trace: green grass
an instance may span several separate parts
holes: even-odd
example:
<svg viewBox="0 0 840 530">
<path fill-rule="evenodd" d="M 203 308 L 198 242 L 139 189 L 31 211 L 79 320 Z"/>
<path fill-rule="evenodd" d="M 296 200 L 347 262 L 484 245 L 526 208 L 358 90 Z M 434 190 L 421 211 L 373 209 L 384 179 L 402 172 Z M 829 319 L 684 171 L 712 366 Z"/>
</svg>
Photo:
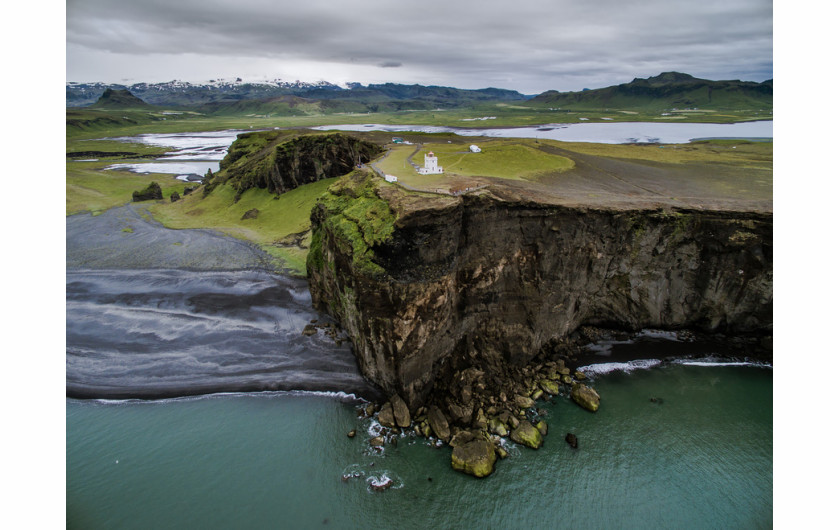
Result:
<svg viewBox="0 0 840 530">
<path fill-rule="evenodd" d="M 419 151 L 412 159 L 421 168 L 425 163 L 424 156 L 429 150 L 433 150 L 438 159 L 438 165 L 444 168 L 445 174 L 464 176 L 485 176 L 516 180 L 523 180 L 548 172 L 559 172 L 574 168 L 574 163 L 569 158 L 543 152 L 538 149 L 539 144 L 531 140 L 506 139 L 479 142 L 475 143 L 482 149 L 478 154 L 469 151 L 469 143 L 438 144 Z"/>
<path fill-rule="evenodd" d="M 173 191 L 182 192 L 185 184 L 177 180 L 174 175 L 154 174 L 143 175 L 126 171 L 102 169 L 111 162 L 78 162 L 68 161 L 66 165 L 66 215 L 89 211 L 95 215 L 113 207 L 132 202 L 132 192 L 144 189 L 153 181 L 159 182 L 166 200 Z"/>
<path fill-rule="evenodd" d="M 299 274 L 305 274 L 306 249 L 290 245 L 283 241 L 288 235 L 301 233 L 310 230 L 309 216 L 317 198 L 323 194 L 336 179 L 327 179 L 302 186 L 278 196 L 261 189 L 251 189 L 245 192 L 238 201 L 234 201 L 236 191 L 229 185 L 218 186 L 209 196 L 203 199 L 199 190 L 174 203 L 161 201 L 151 205 L 149 209 L 153 216 L 166 227 L 178 229 L 197 228 L 211 228 L 232 236 L 249 240 L 258 244 L 271 255 L 281 260 L 285 267 Z M 259 213 L 256 219 L 242 219 L 243 214 L 250 209 L 258 209 Z M 303 242 L 303 246 L 309 246 L 308 236 Z"/>
</svg>

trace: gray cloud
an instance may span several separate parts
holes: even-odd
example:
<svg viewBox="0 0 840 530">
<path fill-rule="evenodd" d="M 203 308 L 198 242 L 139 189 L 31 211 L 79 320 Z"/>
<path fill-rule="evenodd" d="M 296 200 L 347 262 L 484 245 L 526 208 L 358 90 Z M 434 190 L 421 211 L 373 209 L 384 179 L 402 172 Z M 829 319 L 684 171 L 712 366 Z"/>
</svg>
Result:
<svg viewBox="0 0 840 530">
<path fill-rule="evenodd" d="M 772 77 L 772 0 L 647 0 L 640 4 L 614 0 L 591 2 L 560 0 L 532 0 L 526 3 L 494 2 L 459 2 L 428 0 L 420 8 L 415 4 L 382 0 L 355 1 L 311 0 L 304 2 L 249 0 L 207 2 L 203 0 L 134 0 L 125 3 L 108 0 L 67 0 L 67 79 L 78 80 L 79 72 L 97 72 L 97 57 L 121 57 L 102 66 L 102 80 L 133 77 L 132 68 L 155 56 L 161 79 L 187 79 L 198 74 L 195 63 L 217 64 L 218 71 L 210 77 L 238 75 L 236 69 L 250 60 L 261 66 L 307 64 L 329 82 L 331 73 L 366 77 L 352 80 L 377 83 L 386 80 L 383 68 L 402 77 L 396 81 L 443 84 L 472 88 L 498 86 L 533 93 L 549 89 L 568 90 L 609 85 L 674 69 L 710 79 L 763 80 Z"/>
</svg>

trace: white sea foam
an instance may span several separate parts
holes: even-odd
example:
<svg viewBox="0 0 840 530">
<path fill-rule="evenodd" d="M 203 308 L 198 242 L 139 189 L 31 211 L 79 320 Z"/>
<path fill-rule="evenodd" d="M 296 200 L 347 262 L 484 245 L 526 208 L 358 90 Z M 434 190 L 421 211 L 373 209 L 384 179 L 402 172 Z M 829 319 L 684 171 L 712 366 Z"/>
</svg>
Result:
<svg viewBox="0 0 840 530">
<path fill-rule="evenodd" d="M 674 364 L 678 364 L 686 366 L 713 367 L 742 366 L 747 366 L 767 368 L 772 368 L 772 364 L 763 362 L 751 361 L 729 361 L 712 358 L 705 358 L 701 359 L 684 359 L 672 361 Z"/>
<path fill-rule="evenodd" d="M 616 371 L 622 371 L 626 373 L 637 370 L 644 369 L 648 369 L 660 365 L 663 361 L 656 359 L 643 359 L 641 360 L 635 360 L 621 363 L 617 362 L 605 363 L 599 363 L 586 366 L 579 368 L 580 371 L 588 375 L 597 375 L 604 374 Z"/>
<path fill-rule="evenodd" d="M 366 403 L 365 399 L 359 397 L 352 393 L 348 393 L 337 391 L 280 390 L 276 391 L 240 392 L 221 392 L 191 396 L 185 396 L 169 398 L 155 399 L 139 399 L 135 398 L 123 399 L 95 399 L 93 401 L 103 404 L 123 404 L 140 403 L 161 404 L 190 401 L 194 401 L 224 397 L 268 397 L 287 396 L 306 397 L 313 396 L 330 398 L 345 402 L 351 402 Z"/>
</svg>

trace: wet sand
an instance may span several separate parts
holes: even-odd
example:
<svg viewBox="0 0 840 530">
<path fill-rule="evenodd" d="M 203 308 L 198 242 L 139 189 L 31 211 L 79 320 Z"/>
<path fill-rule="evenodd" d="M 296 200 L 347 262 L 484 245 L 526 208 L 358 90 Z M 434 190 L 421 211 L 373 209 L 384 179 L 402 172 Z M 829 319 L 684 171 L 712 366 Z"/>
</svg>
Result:
<svg viewBox="0 0 840 530">
<path fill-rule="evenodd" d="M 312 320 L 324 324 L 333 320 L 313 310 L 306 280 L 280 275 L 269 269 L 270 257 L 254 245 L 208 230 L 171 230 L 143 216 L 142 205 L 131 205 L 107 211 L 96 217 L 84 213 L 66 218 L 66 393 L 69 398 L 152 399 L 215 393 L 290 390 L 344 392 L 372 399 L 380 393 L 360 376 L 348 340 L 338 343 L 321 328 L 311 337 L 301 332 Z"/>
</svg>

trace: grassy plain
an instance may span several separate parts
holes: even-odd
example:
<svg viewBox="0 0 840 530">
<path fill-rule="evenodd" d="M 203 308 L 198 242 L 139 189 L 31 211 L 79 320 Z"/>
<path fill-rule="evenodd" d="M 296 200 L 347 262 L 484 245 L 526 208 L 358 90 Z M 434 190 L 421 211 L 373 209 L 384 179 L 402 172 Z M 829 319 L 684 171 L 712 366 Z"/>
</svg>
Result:
<svg viewBox="0 0 840 530">
<path fill-rule="evenodd" d="M 153 180 L 163 188 L 164 201 L 144 203 L 155 218 L 170 228 L 210 228 L 258 243 L 271 254 L 283 260 L 289 268 L 303 273 L 308 244 L 309 215 L 317 197 L 325 191 L 333 179 L 307 185 L 277 197 L 257 188 L 247 192 L 236 202 L 234 189 L 222 185 L 204 200 L 200 191 L 173 203 L 168 200 L 174 190 L 183 196 L 184 183 L 169 175 L 136 173 L 103 169 L 113 163 L 149 159 L 166 152 L 166 148 L 112 141 L 107 138 L 148 133 L 166 133 L 234 129 L 266 129 L 276 127 L 307 127 L 326 124 L 360 123 L 444 125 L 474 128 L 576 122 L 585 114 L 531 108 L 510 104 L 495 104 L 471 109 L 396 112 L 373 114 L 341 114 L 294 116 L 208 116 L 191 113 L 167 116 L 157 111 L 75 111 L 67 110 L 66 153 L 100 152 L 92 162 L 80 155 L 66 158 L 66 215 L 86 211 L 96 213 L 130 202 L 132 192 L 146 187 Z M 713 140 L 673 145 L 626 145 L 558 142 L 550 140 L 469 138 L 446 134 L 402 133 L 405 138 L 424 145 L 389 145 L 390 153 L 376 163 L 383 172 L 397 176 L 400 182 L 421 190 L 448 189 L 485 177 L 538 182 L 559 191 L 558 183 L 587 187 L 586 178 L 609 178 L 610 168 L 593 172 L 590 158 L 589 169 L 575 167 L 578 155 L 605 160 L 623 160 L 678 168 L 691 166 L 697 174 L 714 172 L 715 167 L 729 167 L 729 173 L 720 175 L 713 184 L 722 194 L 730 188 L 744 195 L 744 189 L 758 188 L 762 197 L 772 193 L 772 169 L 773 143 L 732 140 Z M 710 111 L 681 114 L 685 121 L 736 121 L 756 118 L 755 113 L 727 111 L 726 116 Z M 426 151 L 434 150 L 446 174 L 420 176 L 407 161 L 409 157 L 420 167 Z M 650 121 L 657 116 L 641 111 L 617 110 L 586 114 L 594 119 L 611 116 L 616 121 Z M 733 168 L 749 169 L 749 179 L 733 184 Z M 368 133 L 372 140 L 385 144 L 392 133 Z M 255 219 L 242 219 L 244 212 L 255 209 L 260 211 Z M 482 153 L 469 153 L 469 145 L 474 143 L 482 148 Z M 496 119 L 474 120 L 494 115 Z"/>
<path fill-rule="evenodd" d="M 246 191 L 238 202 L 234 200 L 236 193 L 232 187 L 225 185 L 217 187 L 208 197 L 202 198 L 201 192 L 193 193 L 174 203 L 166 200 L 149 203 L 148 209 L 156 219 L 165 226 L 176 229 L 199 228 L 208 228 L 256 243 L 273 256 L 281 259 L 287 267 L 301 274 L 305 272 L 305 260 L 310 237 L 308 232 L 310 225 L 309 216 L 316 199 L 337 179 L 325 179 L 290 191 L 278 196 L 256 188 Z M 254 209 L 259 210 L 255 219 L 243 219 L 244 213 Z"/>
</svg>

